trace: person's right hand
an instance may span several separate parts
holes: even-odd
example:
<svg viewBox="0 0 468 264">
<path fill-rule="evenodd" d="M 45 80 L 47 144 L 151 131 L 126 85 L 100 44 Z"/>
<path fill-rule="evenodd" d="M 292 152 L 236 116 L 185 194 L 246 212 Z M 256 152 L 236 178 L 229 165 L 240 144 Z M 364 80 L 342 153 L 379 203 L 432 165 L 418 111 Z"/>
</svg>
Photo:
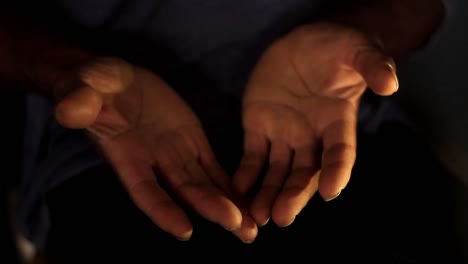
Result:
<svg viewBox="0 0 468 264">
<path fill-rule="evenodd" d="M 237 236 L 244 242 L 252 242 L 257 234 L 257 227 L 252 218 L 242 212 L 233 202 L 229 194 L 229 179 L 215 158 L 199 121 L 187 104 L 161 79 L 149 71 L 115 58 L 98 58 L 85 63 L 78 67 L 55 75 L 54 93 L 59 97 L 55 112 L 56 119 L 63 127 L 78 129 L 86 129 L 93 141 L 115 170 L 134 203 L 159 227 L 181 240 L 188 240 L 192 234 L 192 225 L 181 205 L 188 206 L 207 220 L 217 223 Z"/>
</svg>

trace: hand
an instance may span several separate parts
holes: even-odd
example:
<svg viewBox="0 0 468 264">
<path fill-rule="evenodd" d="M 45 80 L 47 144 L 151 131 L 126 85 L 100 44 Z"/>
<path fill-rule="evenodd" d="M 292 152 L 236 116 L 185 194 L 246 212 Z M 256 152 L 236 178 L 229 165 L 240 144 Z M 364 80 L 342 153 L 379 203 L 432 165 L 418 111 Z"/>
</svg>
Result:
<svg viewBox="0 0 468 264">
<path fill-rule="evenodd" d="M 383 54 L 379 48 L 366 36 L 352 29 L 324 23 L 318 23 L 300 27 L 276 42 L 265 52 L 253 72 L 243 98 L 244 155 L 233 180 L 234 188 L 241 193 L 245 193 L 261 179 L 260 188 L 253 199 L 250 212 L 258 225 L 265 225 L 271 217 L 278 226 L 290 225 L 317 190 L 323 199 L 328 201 L 338 196 L 349 180 L 356 156 L 356 128 L 359 100 L 367 86 L 376 93 L 382 95 L 390 95 L 397 91 L 398 87 L 393 60 Z M 264 177 L 260 177 L 265 166 L 266 170 Z"/>
<path fill-rule="evenodd" d="M 163 81 L 155 75 L 144 69 L 133 66 L 126 62 L 115 58 L 100 58 L 87 63 L 75 70 L 58 78 L 55 89 L 60 99 L 55 111 L 58 122 L 67 128 L 84 128 L 113 167 L 134 203 L 159 227 L 181 240 L 188 240 L 192 233 L 192 226 L 181 205 L 188 206 L 205 218 L 222 226 L 231 231 L 243 241 L 253 241 L 257 233 L 257 227 L 251 218 L 241 216 L 241 210 L 231 201 L 228 177 L 215 158 L 199 121 L 193 112 L 177 94 Z"/>
</svg>

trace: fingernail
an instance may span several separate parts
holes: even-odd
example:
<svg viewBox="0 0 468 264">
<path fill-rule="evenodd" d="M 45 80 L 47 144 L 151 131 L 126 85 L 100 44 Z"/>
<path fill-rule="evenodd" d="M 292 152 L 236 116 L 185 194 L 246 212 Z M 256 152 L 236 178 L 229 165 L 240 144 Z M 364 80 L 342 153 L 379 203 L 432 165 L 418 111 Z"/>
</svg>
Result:
<svg viewBox="0 0 468 264">
<path fill-rule="evenodd" d="M 284 228 L 289 226 L 294 222 L 296 217 L 294 216 L 290 222 L 284 225 L 279 225 L 279 227 Z"/>
<path fill-rule="evenodd" d="M 247 244 L 251 244 L 255 241 L 253 240 L 241 240 L 243 243 Z"/>
<path fill-rule="evenodd" d="M 393 77 L 396 85 L 395 86 L 395 91 L 393 92 L 397 92 L 399 88 L 399 83 L 398 79 L 396 75 L 396 70 L 394 66 L 390 63 L 387 63 L 388 68 L 390 69 L 393 74 Z"/>
<path fill-rule="evenodd" d="M 239 226 L 235 227 L 224 227 L 227 231 L 234 232 L 240 230 L 241 227 Z"/>
<path fill-rule="evenodd" d="M 187 236 L 189 237 L 176 237 L 177 240 L 184 242 L 186 242 L 190 240 L 191 236 Z"/>
<path fill-rule="evenodd" d="M 260 227 L 262 227 L 266 225 L 267 225 L 270 220 L 270 218 L 268 218 L 263 224 L 259 224 Z"/>
<path fill-rule="evenodd" d="M 331 201 L 335 199 L 341 194 L 341 189 L 337 194 L 327 199 L 324 199 L 325 202 L 327 202 Z"/>
<path fill-rule="evenodd" d="M 179 237 L 175 237 L 177 240 L 185 242 L 185 241 L 189 241 L 190 240 L 192 235 L 192 231 L 189 231 L 187 232 L 181 236 Z"/>
</svg>

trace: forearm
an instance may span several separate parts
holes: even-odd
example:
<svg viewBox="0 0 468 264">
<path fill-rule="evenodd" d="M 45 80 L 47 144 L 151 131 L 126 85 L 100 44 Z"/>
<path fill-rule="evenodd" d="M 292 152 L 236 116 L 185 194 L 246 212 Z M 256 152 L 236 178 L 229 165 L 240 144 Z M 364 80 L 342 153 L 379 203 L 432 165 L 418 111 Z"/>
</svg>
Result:
<svg viewBox="0 0 468 264">
<path fill-rule="evenodd" d="M 385 50 L 389 55 L 398 58 L 403 57 L 408 54 L 424 45 L 430 36 L 435 32 L 442 21 L 445 13 L 444 6 L 441 0 L 362 0 L 358 1 L 353 1 L 347 6 L 329 13 L 322 17 L 321 20 L 327 21 L 353 27 L 378 39 L 382 42 Z"/>
<path fill-rule="evenodd" d="M 70 65 L 75 65 L 81 60 L 89 59 L 90 53 L 74 47 L 62 39 L 47 31 L 38 24 L 21 17 L 17 16 L 7 7 L 0 4 L 0 87 L 7 87 L 49 96 L 54 96 L 53 86 L 58 72 L 65 69 Z"/>
</svg>

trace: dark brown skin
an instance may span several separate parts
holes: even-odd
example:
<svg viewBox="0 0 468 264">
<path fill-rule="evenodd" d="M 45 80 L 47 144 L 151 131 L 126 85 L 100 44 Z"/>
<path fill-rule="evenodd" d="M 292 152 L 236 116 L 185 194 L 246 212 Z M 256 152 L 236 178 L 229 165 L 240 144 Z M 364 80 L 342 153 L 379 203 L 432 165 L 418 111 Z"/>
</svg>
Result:
<svg viewBox="0 0 468 264">
<path fill-rule="evenodd" d="M 243 119 L 245 134 L 245 155 L 234 178 L 234 188 L 241 193 L 247 192 L 259 178 L 261 169 L 266 162 L 270 166 L 259 191 L 252 202 L 250 212 L 259 226 L 266 224 L 271 217 L 278 226 L 290 225 L 317 190 L 326 202 L 336 198 L 349 181 L 356 154 L 356 131 L 357 109 L 360 97 L 367 87 L 379 95 L 392 95 L 398 88 L 395 60 L 405 56 L 423 45 L 441 22 L 444 12 L 442 2 L 431 0 L 385 0 L 379 1 L 363 0 L 351 2 L 340 10 L 336 10 L 307 25 L 300 26 L 271 45 L 259 62 L 252 75 L 243 100 Z"/>
<path fill-rule="evenodd" d="M 257 227 L 266 224 L 271 217 L 278 226 L 288 226 L 317 191 L 326 201 L 335 198 L 348 183 L 355 158 L 357 107 L 361 95 L 368 86 L 376 93 L 384 96 L 393 94 L 398 88 L 394 59 L 404 56 L 422 45 L 439 24 L 444 12 L 440 2 L 431 0 L 385 0 L 381 1 L 364 1 L 327 15 L 309 25 L 301 25 L 271 45 L 265 52 L 252 74 L 243 98 L 243 120 L 245 135 L 245 154 L 231 186 L 230 180 L 216 160 L 198 119 L 186 103 L 154 73 L 115 57 L 103 57 L 78 47 L 14 17 L 0 15 L 0 79 L 26 91 L 50 96 L 57 101 L 55 115 L 58 122 L 67 128 L 84 129 L 115 170 L 136 205 L 150 217 L 155 224 L 181 240 L 188 240 L 192 233 L 192 226 L 181 206 L 173 199 L 175 195 L 207 219 L 217 223 L 230 230 L 244 242 L 253 242 L 257 235 Z M 270 166 L 261 189 L 247 209 L 234 202 L 231 195 L 235 191 L 243 195 L 259 177 L 260 169 L 265 162 Z M 162 179 L 171 188 L 165 191 L 159 184 Z M 383 43 L 384 49 L 377 47 L 374 36 Z"/>
</svg>

